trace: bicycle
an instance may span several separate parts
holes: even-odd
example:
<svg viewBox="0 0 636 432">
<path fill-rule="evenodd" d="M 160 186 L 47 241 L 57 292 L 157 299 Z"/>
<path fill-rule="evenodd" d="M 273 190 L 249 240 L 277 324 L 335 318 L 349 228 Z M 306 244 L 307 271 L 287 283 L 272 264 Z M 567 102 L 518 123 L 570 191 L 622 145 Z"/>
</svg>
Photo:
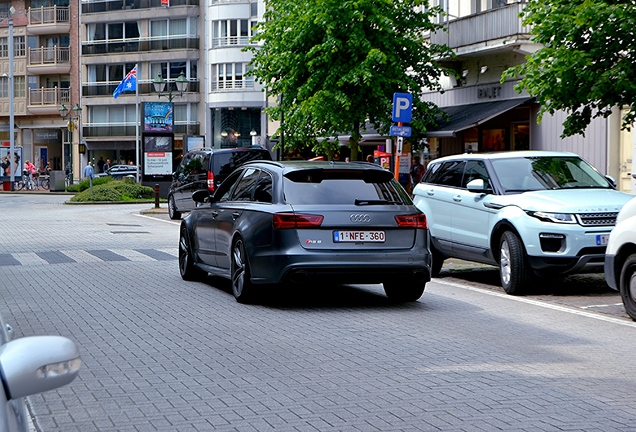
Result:
<svg viewBox="0 0 636 432">
<path fill-rule="evenodd" d="M 40 174 L 36 182 L 38 187 L 39 187 L 45 190 L 49 190 L 50 186 L 50 175 L 46 174 Z"/>
<path fill-rule="evenodd" d="M 25 172 L 23 172 L 21 180 L 16 180 L 14 184 L 14 190 L 19 191 L 23 189 L 30 190 L 37 190 L 37 185 L 35 181 L 32 176 Z"/>
</svg>

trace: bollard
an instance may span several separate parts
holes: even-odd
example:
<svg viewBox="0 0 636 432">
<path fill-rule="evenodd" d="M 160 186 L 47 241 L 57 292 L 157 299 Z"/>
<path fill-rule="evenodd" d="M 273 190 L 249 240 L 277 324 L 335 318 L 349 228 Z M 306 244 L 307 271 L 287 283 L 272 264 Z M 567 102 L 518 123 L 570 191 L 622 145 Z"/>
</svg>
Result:
<svg viewBox="0 0 636 432">
<path fill-rule="evenodd" d="M 160 188 L 159 184 L 155 184 L 154 188 L 155 194 L 155 208 L 160 208 L 159 202 L 160 200 Z"/>
</svg>

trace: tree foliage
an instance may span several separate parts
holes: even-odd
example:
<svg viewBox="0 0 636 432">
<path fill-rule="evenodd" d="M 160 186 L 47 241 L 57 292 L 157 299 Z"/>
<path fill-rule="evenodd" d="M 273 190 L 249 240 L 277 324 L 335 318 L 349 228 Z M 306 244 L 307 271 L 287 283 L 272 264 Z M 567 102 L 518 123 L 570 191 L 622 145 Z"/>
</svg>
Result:
<svg viewBox="0 0 636 432">
<path fill-rule="evenodd" d="M 339 134 L 351 134 L 351 147 L 355 150 L 366 120 L 380 131 L 387 132 L 391 121 L 392 96 L 394 92 L 408 92 L 413 94 L 414 106 L 412 127 L 421 130 L 434 119 L 438 107 L 419 100 L 423 88 L 438 88 L 437 80 L 442 72 L 434 59 L 451 54 L 447 47 L 427 44 L 425 32 L 437 29 L 431 18 L 441 11 L 437 8 L 429 8 L 427 0 L 268 0 L 264 23 L 260 23 L 253 41 L 261 44 L 247 49 L 253 51 L 250 73 L 263 83 L 270 97 L 279 96 L 279 104 L 267 110 L 274 120 L 282 120 L 286 150 L 311 146 L 325 150 L 337 148 L 337 144 L 316 138 L 334 138 Z"/>
<path fill-rule="evenodd" d="M 593 118 L 609 116 L 612 108 L 617 106 L 628 109 L 623 118 L 623 128 L 629 128 L 636 117 L 634 106 L 636 99 L 636 0 L 531 0 L 523 13 L 524 25 L 533 25 L 533 41 L 544 46 L 528 57 L 526 63 L 508 69 L 502 76 L 502 81 L 509 77 L 522 77 L 515 88 L 519 91 L 526 90 L 540 102 L 539 121 L 545 113 L 553 114 L 558 110 L 564 110 L 568 115 L 564 123 L 563 137 L 582 134 Z"/>
</svg>

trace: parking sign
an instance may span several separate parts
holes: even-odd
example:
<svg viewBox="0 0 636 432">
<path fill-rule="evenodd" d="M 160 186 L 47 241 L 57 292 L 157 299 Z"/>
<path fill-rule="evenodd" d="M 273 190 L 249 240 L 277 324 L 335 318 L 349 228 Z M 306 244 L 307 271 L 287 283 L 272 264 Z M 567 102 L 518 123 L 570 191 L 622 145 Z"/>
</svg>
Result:
<svg viewBox="0 0 636 432">
<path fill-rule="evenodd" d="M 393 97 L 393 101 L 392 122 L 400 122 L 407 123 L 411 122 L 412 116 L 412 95 L 409 93 L 394 93 Z"/>
</svg>

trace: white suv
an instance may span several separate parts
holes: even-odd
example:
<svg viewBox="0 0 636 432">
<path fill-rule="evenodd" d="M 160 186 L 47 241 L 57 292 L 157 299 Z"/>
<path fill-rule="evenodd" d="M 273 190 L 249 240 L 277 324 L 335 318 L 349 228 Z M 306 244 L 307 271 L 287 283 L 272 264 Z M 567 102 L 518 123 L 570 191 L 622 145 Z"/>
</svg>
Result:
<svg viewBox="0 0 636 432">
<path fill-rule="evenodd" d="M 432 276 L 438 275 L 445 258 L 452 257 L 470 261 L 499 266 L 502 286 L 508 294 L 522 294 L 537 276 L 560 275 L 587 272 L 603 272 L 607 241 L 619 211 L 633 196 L 616 190 L 612 179 L 604 176 L 575 153 L 535 151 L 516 151 L 515 152 L 453 155 L 431 161 L 423 179 L 414 189 L 414 204 L 426 214 L 429 225 L 433 258 Z"/>
<path fill-rule="evenodd" d="M 610 234 L 605 260 L 605 277 L 608 284 L 611 288 L 620 291 L 624 306 L 627 313 L 632 319 L 636 321 L 636 199 L 631 199 L 621 210 L 617 218 L 617 222 L 615 227 Z"/>
</svg>

